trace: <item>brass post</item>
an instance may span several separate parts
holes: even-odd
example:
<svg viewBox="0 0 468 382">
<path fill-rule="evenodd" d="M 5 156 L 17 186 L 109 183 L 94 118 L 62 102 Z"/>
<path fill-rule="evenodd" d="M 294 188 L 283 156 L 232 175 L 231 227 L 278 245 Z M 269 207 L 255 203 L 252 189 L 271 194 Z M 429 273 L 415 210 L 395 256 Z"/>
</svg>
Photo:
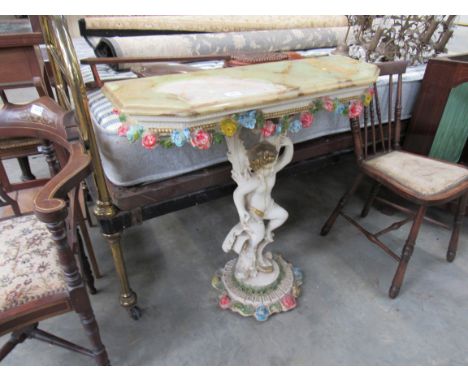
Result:
<svg viewBox="0 0 468 382">
<path fill-rule="evenodd" d="M 130 308 L 134 307 L 137 303 L 137 295 L 130 287 L 128 279 L 121 246 L 121 231 L 113 234 L 103 234 L 104 237 L 108 242 L 111 248 L 113 258 L 115 267 L 118 275 L 121 287 L 120 302 L 121 305 L 126 308 Z"/>
<path fill-rule="evenodd" d="M 95 215 L 102 218 L 112 218 L 118 211 L 112 203 L 100 157 L 98 146 L 90 114 L 85 85 L 83 81 L 78 60 L 67 27 L 65 18 L 61 16 L 39 16 L 52 67 L 54 76 L 56 80 L 56 89 L 60 105 L 68 110 L 72 110 L 72 103 L 78 124 L 81 139 L 87 152 L 90 152 L 93 168 L 93 177 L 97 190 L 97 196 L 96 207 L 94 211 Z M 127 275 L 120 242 L 121 232 L 113 234 L 103 234 L 110 245 L 115 267 L 121 284 L 120 302 L 123 307 L 128 308 L 133 318 L 138 319 L 141 313 L 136 305 L 137 297 L 130 287 Z M 69 90 L 73 102 L 68 99 Z"/>
<path fill-rule="evenodd" d="M 107 186 L 91 118 L 88 105 L 86 91 L 81 74 L 79 63 L 63 16 L 40 16 L 41 25 L 43 29 L 44 36 L 52 65 L 53 72 L 57 82 L 59 101 L 61 105 L 70 109 L 70 101 L 65 97 L 66 92 L 65 89 L 67 85 L 70 89 L 75 109 L 75 113 L 79 127 L 80 135 L 86 149 L 91 155 L 93 167 L 93 176 L 98 192 L 98 199 L 96 203 L 95 214 L 102 217 L 110 217 L 116 214 L 116 210 L 112 203 Z"/>
</svg>

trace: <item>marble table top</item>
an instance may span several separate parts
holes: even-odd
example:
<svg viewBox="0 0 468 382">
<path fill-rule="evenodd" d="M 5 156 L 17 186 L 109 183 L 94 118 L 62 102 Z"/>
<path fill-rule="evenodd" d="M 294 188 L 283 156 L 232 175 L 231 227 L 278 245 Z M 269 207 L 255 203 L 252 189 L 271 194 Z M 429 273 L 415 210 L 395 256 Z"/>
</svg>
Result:
<svg viewBox="0 0 468 382">
<path fill-rule="evenodd" d="M 379 71 L 375 65 L 362 62 L 343 56 L 330 56 L 246 66 L 127 80 L 106 83 L 102 89 L 113 105 L 127 115 L 158 119 L 198 119 L 203 116 L 225 114 L 288 102 L 292 100 L 317 97 L 332 94 L 346 94 L 346 90 L 364 89 L 377 80 Z"/>
</svg>

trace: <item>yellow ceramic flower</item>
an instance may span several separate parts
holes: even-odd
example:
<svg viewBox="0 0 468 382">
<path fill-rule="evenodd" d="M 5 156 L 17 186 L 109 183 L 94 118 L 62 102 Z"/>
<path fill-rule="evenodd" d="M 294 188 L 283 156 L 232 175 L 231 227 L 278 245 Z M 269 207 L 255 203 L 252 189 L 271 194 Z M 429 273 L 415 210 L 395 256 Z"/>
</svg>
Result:
<svg viewBox="0 0 468 382">
<path fill-rule="evenodd" d="M 372 100 L 372 95 L 369 93 L 367 93 L 364 98 L 364 102 L 363 102 L 366 107 L 369 106 Z"/>
<path fill-rule="evenodd" d="M 223 134 L 228 137 L 231 137 L 236 133 L 237 129 L 237 123 L 233 120 L 229 118 L 229 119 L 222 120 L 220 124 L 220 129 Z"/>
</svg>

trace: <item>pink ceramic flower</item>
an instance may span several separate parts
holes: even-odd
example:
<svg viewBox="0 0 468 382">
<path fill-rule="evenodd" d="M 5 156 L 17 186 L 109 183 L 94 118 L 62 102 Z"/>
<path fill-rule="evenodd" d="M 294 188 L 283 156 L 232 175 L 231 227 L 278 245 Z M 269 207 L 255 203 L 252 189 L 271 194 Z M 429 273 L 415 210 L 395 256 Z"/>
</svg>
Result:
<svg viewBox="0 0 468 382">
<path fill-rule="evenodd" d="M 113 108 L 112 111 L 113 114 L 118 114 L 116 115 L 120 114 L 120 112 L 117 108 Z"/>
<path fill-rule="evenodd" d="M 145 133 L 142 138 L 142 146 L 147 149 L 153 149 L 156 147 L 158 142 L 158 138 L 156 134 L 152 133 Z"/>
<path fill-rule="evenodd" d="M 229 308 L 231 302 L 230 298 L 227 295 L 223 295 L 219 300 L 219 304 L 220 308 L 225 309 Z"/>
<path fill-rule="evenodd" d="M 270 120 L 266 120 L 263 127 L 261 130 L 261 134 L 265 137 L 269 137 L 271 136 L 275 133 L 276 129 L 276 125 Z"/>
<path fill-rule="evenodd" d="M 294 296 L 290 294 L 286 294 L 281 300 L 281 303 L 283 307 L 285 310 L 289 310 L 292 309 L 296 307 L 296 300 Z"/>
<path fill-rule="evenodd" d="M 302 112 L 300 116 L 300 120 L 303 128 L 309 128 L 312 126 L 314 118 L 313 114 L 312 114 L 309 112 Z"/>
<path fill-rule="evenodd" d="M 349 106 L 349 113 L 348 111 L 349 118 L 355 118 L 359 117 L 363 109 L 363 105 L 361 101 L 359 100 L 355 100 L 357 101 L 352 101 Z"/>
<path fill-rule="evenodd" d="M 323 108 L 329 112 L 335 111 L 334 110 L 334 105 L 333 100 L 328 97 L 325 97 L 323 100 Z"/>
<path fill-rule="evenodd" d="M 196 129 L 196 130 L 192 132 L 190 140 L 192 146 L 202 150 L 205 150 L 210 148 L 212 143 L 212 138 L 211 134 L 207 132 L 202 129 Z"/>
<path fill-rule="evenodd" d="M 121 124 L 118 130 L 118 136 L 123 137 L 125 137 L 129 129 L 129 126 L 126 124 Z"/>
</svg>

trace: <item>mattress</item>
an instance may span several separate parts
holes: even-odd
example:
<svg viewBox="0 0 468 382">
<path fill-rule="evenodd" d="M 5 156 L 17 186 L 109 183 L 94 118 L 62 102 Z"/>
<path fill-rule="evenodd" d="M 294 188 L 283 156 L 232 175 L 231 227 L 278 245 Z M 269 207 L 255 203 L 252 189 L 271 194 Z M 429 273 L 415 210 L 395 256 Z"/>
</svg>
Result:
<svg viewBox="0 0 468 382">
<path fill-rule="evenodd" d="M 215 145 L 209 150 L 199 150 L 187 145 L 180 148 L 146 150 L 118 136 L 117 131 L 121 123 L 118 117 L 113 111 L 114 106 L 100 89 L 89 93 L 89 101 L 95 130 L 101 152 L 101 158 L 106 175 L 111 182 L 119 186 L 127 186 L 163 180 L 227 161 L 225 142 Z M 294 143 L 302 142 L 333 134 L 349 131 L 349 122 L 347 118 L 332 113 L 320 112 L 315 116 L 314 124 L 312 128 L 300 131 L 290 136 Z M 403 79 L 402 119 L 410 118 L 424 72 L 425 66 L 409 68 Z M 383 121 L 387 122 L 388 78 L 379 78 L 377 84 L 381 101 Z M 244 131 L 246 142 L 253 141 L 253 137 L 249 136 L 250 132 Z"/>
</svg>

